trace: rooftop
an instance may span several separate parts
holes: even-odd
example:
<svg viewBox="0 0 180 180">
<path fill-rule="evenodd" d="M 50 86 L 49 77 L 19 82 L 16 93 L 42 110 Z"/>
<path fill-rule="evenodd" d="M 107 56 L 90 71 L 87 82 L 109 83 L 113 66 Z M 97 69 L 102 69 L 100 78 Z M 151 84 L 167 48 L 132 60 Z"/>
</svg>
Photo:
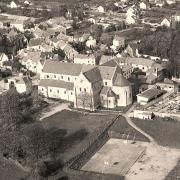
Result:
<svg viewBox="0 0 180 180">
<path fill-rule="evenodd" d="M 164 91 L 156 88 L 154 87 L 149 89 L 148 89 L 142 92 L 143 93 L 136 95 L 139 96 L 144 97 L 150 99 L 160 95 L 164 93 Z"/>
<path fill-rule="evenodd" d="M 45 79 L 42 79 L 41 81 L 40 79 L 39 86 L 48 87 L 54 87 L 66 89 L 71 90 L 73 90 L 74 84 L 70 82 L 65 82 L 60 80 L 56 81 L 58 80 Z"/>
</svg>

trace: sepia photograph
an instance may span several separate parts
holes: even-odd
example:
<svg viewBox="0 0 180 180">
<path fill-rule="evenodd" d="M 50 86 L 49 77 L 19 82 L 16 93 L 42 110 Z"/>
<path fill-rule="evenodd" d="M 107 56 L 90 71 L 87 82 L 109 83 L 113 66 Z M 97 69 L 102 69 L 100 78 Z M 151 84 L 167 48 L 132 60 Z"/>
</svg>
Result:
<svg viewBox="0 0 180 180">
<path fill-rule="evenodd" d="M 180 180 L 180 0 L 0 0 L 0 180 Z"/>
</svg>

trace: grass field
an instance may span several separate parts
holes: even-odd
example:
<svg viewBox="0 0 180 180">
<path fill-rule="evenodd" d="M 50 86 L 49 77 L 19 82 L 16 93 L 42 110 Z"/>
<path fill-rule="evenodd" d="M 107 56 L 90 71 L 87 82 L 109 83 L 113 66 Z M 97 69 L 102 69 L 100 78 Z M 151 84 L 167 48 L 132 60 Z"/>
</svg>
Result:
<svg viewBox="0 0 180 180">
<path fill-rule="evenodd" d="M 22 170 L 13 163 L 7 160 L 4 160 L 1 156 L 0 159 L 0 180 L 19 180 L 25 178 L 27 175 L 27 173 Z"/>
<path fill-rule="evenodd" d="M 114 136 L 117 138 L 135 140 L 148 141 L 148 139 L 140 133 L 130 126 L 129 125 L 125 119 L 124 117 L 120 117 L 118 121 L 117 120 L 109 130 L 109 132 L 113 132 Z"/>
<path fill-rule="evenodd" d="M 69 151 L 71 151 L 73 147 L 80 143 L 83 140 L 90 134 L 94 132 L 95 129 L 100 127 L 102 126 L 116 116 L 114 115 L 95 115 L 87 114 L 85 115 L 81 113 L 65 110 L 62 111 L 42 120 L 44 121 L 42 121 L 44 127 L 48 129 L 50 132 L 54 132 L 54 135 L 58 141 L 59 138 L 60 145 L 58 149 L 60 151 L 57 153 L 61 155 L 63 160 L 66 161 L 69 157 Z"/>
<path fill-rule="evenodd" d="M 180 148 L 180 122 L 172 121 L 165 121 L 161 120 L 147 121 L 138 119 L 134 119 L 133 122 L 139 127 L 149 134 L 157 141 L 159 145 L 172 147 L 175 148 Z"/>
<path fill-rule="evenodd" d="M 145 148 L 144 147 L 129 143 L 125 144 L 123 140 L 117 139 L 110 139 L 91 159 L 83 166 L 82 170 L 103 173 L 108 174 L 125 175 L 133 165 L 143 154 L 145 150 Z"/>
</svg>

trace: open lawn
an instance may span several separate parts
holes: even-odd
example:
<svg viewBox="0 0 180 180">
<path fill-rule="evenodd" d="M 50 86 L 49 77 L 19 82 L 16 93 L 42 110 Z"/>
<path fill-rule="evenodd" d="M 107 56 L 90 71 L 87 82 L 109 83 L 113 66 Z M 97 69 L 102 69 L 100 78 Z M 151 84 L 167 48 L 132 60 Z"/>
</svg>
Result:
<svg viewBox="0 0 180 180">
<path fill-rule="evenodd" d="M 85 115 L 81 113 L 67 110 L 64 110 L 51 116 L 47 118 L 43 119 L 42 123 L 46 128 L 50 128 L 63 129 L 67 131 L 67 135 L 69 135 L 78 131 L 81 129 L 84 129 L 89 133 L 93 132 L 95 129 L 101 126 L 107 122 L 108 121 L 115 117 L 115 115 L 99 115 L 85 114 Z"/>
<path fill-rule="evenodd" d="M 133 122 L 139 127 L 154 138 L 158 143 L 159 145 L 172 147 L 175 148 L 180 148 L 180 122 L 173 121 L 169 121 L 157 120 L 149 121 L 137 119 L 133 119 Z"/>
<path fill-rule="evenodd" d="M 138 141 L 136 140 L 143 141 L 148 141 L 148 139 L 140 133 L 130 126 L 129 125 L 125 119 L 124 117 L 120 117 L 112 126 L 109 130 L 109 134 L 113 134 L 111 135 L 115 138 L 119 138 L 124 139 L 133 140 Z"/>
<path fill-rule="evenodd" d="M 4 159 L 1 156 L 0 159 L 0 180 L 19 180 L 25 178 L 27 175 L 27 173 L 22 170 L 12 162 L 9 161 Z"/>
</svg>

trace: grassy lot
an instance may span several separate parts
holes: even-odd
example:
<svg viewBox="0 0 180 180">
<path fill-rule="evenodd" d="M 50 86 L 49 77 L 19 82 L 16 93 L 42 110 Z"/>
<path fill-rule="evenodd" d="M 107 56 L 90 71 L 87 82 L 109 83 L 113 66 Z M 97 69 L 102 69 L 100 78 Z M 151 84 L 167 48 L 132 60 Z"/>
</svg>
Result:
<svg viewBox="0 0 180 180">
<path fill-rule="evenodd" d="M 0 161 L 0 180 L 19 180 L 25 178 L 27 175 L 27 173 L 22 170 L 13 163 L 6 160 L 4 160 L 1 156 Z"/>
<path fill-rule="evenodd" d="M 44 119 L 43 121 L 43 125 L 47 128 L 50 128 L 63 129 L 67 131 L 67 136 L 80 130 L 80 129 L 84 129 L 89 133 L 93 132 L 96 128 L 101 126 L 105 123 L 110 120 L 115 116 L 113 115 L 95 115 L 87 114 L 85 115 L 81 113 L 65 110 L 55 114 L 54 115 Z"/>
<path fill-rule="evenodd" d="M 170 121 L 157 120 L 149 121 L 137 119 L 133 119 L 133 121 L 137 126 L 141 128 L 146 132 L 152 136 L 158 143 L 159 145 L 172 147 L 175 148 L 180 148 L 180 122 Z"/>
<path fill-rule="evenodd" d="M 124 117 L 120 117 L 118 121 L 115 122 L 113 126 L 108 130 L 111 132 L 113 132 L 114 135 L 118 137 L 116 138 L 122 138 L 127 139 L 127 134 L 128 136 L 129 134 L 128 139 L 133 140 L 134 136 L 137 141 L 137 139 L 143 141 L 148 141 L 148 139 L 140 133 L 138 132 L 128 124 Z"/>
<path fill-rule="evenodd" d="M 45 128 L 49 130 L 49 132 L 53 133 L 57 140 L 60 142 L 58 150 L 58 155 L 62 156 L 62 159 L 66 159 L 67 155 L 68 157 L 68 152 L 72 150 L 72 148 L 78 144 L 83 140 L 96 129 L 102 126 L 116 116 L 114 115 L 97 115 L 87 114 L 85 115 L 81 113 L 65 110 L 55 114 L 54 115 L 43 120 L 42 123 Z"/>
</svg>

